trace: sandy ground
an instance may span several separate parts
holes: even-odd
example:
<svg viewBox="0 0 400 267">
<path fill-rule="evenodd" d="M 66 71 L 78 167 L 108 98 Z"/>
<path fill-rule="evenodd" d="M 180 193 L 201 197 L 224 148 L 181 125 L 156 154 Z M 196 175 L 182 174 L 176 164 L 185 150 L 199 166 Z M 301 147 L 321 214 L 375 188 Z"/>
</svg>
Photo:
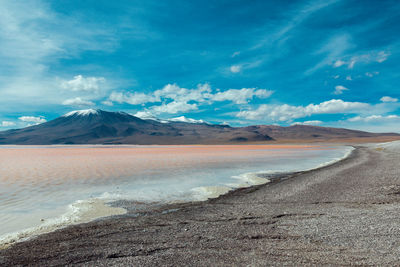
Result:
<svg viewBox="0 0 400 267">
<path fill-rule="evenodd" d="M 0 251 L 0 266 L 31 265 L 46 266 L 51 265 L 124 266 L 209 266 L 322 265 L 400 265 L 400 153 L 377 147 L 358 147 L 349 158 L 333 165 L 316 170 L 284 176 L 268 184 L 235 191 L 216 199 L 205 202 L 172 205 L 147 212 L 143 211 L 139 217 L 133 209 L 126 215 L 65 228 L 13 246 Z M 128 208 L 130 203 L 119 203 Z"/>
</svg>

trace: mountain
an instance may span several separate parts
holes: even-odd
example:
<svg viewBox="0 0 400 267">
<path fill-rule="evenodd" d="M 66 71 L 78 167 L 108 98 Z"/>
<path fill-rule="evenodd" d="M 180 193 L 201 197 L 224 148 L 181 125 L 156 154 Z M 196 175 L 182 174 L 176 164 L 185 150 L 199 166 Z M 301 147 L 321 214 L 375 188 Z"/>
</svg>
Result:
<svg viewBox="0 0 400 267">
<path fill-rule="evenodd" d="M 0 144 L 42 145 L 53 144 L 221 144 L 234 143 L 308 140 L 327 141 L 337 139 L 341 140 L 359 138 L 389 138 L 400 139 L 400 134 L 377 134 L 353 130 L 300 125 L 285 127 L 265 125 L 260 125 L 244 127 L 233 127 L 226 125 L 218 125 L 210 124 L 183 117 L 171 121 L 159 121 L 152 119 L 141 119 L 124 112 L 109 112 L 101 110 L 81 110 L 68 113 L 51 121 L 33 126 L 0 132 Z"/>
<path fill-rule="evenodd" d="M 356 139 L 363 140 L 361 139 L 383 138 L 383 139 L 392 137 L 393 138 L 400 137 L 400 135 L 396 133 L 373 133 L 355 130 L 346 129 L 342 128 L 336 128 L 315 126 L 307 125 L 293 125 L 288 127 L 284 127 L 272 125 L 259 125 L 255 126 L 251 126 L 245 127 L 246 130 L 251 131 L 256 131 L 262 134 L 267 134 L 272 138 L 276 140 L 285 141 L 302 140 L 323 141 L 330 141 L 328 140 L 336 141 L 345 140 Z"/>
<path fill-rule="evenodd" d="M 0 144 L 71 144 L 194 144 L 217 143 L 225 143 L 245 141 L 268 141 L 273 139 L 268 136 L 261 134 L 256 131 L 248 131 L 241 128 L 235 128 L 223 125 L 213 125 L 202 123 L 189 123 L 182 121 L 160 122 L 152 119 L 144 120 L 123 112 L 109 112 L 101 110 L 82 110 L 80 111 L 73 111 L 51 121 L 37 125 L 19 129 L 0 132 Z"/>
</svg>

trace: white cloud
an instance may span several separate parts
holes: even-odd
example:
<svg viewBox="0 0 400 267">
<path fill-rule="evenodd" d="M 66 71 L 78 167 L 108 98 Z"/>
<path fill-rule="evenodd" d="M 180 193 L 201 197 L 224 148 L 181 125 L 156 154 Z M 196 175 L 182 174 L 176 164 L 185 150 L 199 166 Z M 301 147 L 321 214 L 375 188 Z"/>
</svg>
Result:
<svg viewBox="0 0 400 267">
<path fill-rule="evenodd" d="M 387 60 L 388 56 L 389 58 L 390 53 L 384 51 L 380 51 L 376 57 L 376 61 L 380 63 L 381 63 Z"/>
<path fill-rule="evenodd" d="M 371 116 L 361 117 L 363 116 L 358 116 L 348 119 L 348 121 L 353 122 L 382 122 L 395 121 L 399 121 L 400 123 L 400 116 L 394 115 L 389 115 L 385 116 L 379 115 L 369 115 Z"/>
<path fill-rule="evenodd" d="M 106 81 L 104 77 L 85 77 L 81 75 L 76 75 L 72 80 L 66 81 L 61 82 L 61 87 L 72 91 L 81 91 L 92 92 L 96 92 L 100 89 L 100 85 Z"/>
<path fill-rule="evenodd" d="M 349 89 L 341 85 L 337 85 L 339 86 L 335 86 L 335 91 L 333 93 L 336 95 L 342 94 L 343 92 L 344 91 L 349 90 Z"/>
<path fill-rule="evenodd" d="M 62 102 L 62 100 L 73 96 L 60 91 L 61 87 L 60 80 L 55 79 L 54 72 L 62 76 L 71 75 L 68 68 L 60 69 L 59 59 L 71 59 L 78 58 L 83 51 L 113 51 L 119 38 L 113 38 L 116 31 L 104 23 L 94 25 L 93 22 L 89 22 L 80 16 L 69 15 L 52 10 L 52 5 L 48 1 L 38 0 L 27 0 L 25 1 L 0 1 L 0 59 L 2 70 L 8 70 L 0 76 L 0 112 L 6 112 L 16 105 L 20 105 L 20 111 L 41 108 L 45 105 L 50 106 Z M 35 98 L 39 101 L 31 101 Z"/>
<path fill-rule="evenodd" d="M 180 102 L 187 102 L 189 101 L 204 102 L 211 97 L 211 87 L 207 84 L 198 84 L 197 88 L 191 89 L 182 88 L 175 84 L 168 84 L 161 89 L 157 90 L 153 93 L 155 98 L 159 101 L 162 99 L 167 99 L 174 100 Z"/>
<path fill-rule="evenodd" d="M 371 78 L 379 74 L 380 73 L 376 71 L 374 72 L 366 72 L 365 74 L 366 76 Z"/>
<path fill-rule="evenodd" d="M 241 71 L 241 66 L 239 65 L 233 65 L 230 67 L 230 71 L 233 73 L 237 73 Z"/>
<path fill-rule="evenodd" d="M 8 127 L 15 126 L 16 124 L 15 122 L 7 121 L 2 121 L 0 124 L 0 126 L 4 127 Z"/>
<path fill-rule="evenodd" d="M 38 117 L 32 116 L 22 116 L 18 118 L 20 120 L 24 122 L 31 122 L 37 124 L 43 123 L 47 121 L 43 116 L 36 116 Z"/>
<path fill-rule="evenodd" d="M 334 61 L 334 66 L 338 67 L 343 65 L 343 62 L 340 60 L 336 60 L 347 50 L 352 47 L 351 36 L 348 34 L 340 34 L 332 37 L 317 51 L 314 53 L 317 55 L 325 55 L 323 59 L 318 63 L 311 68 L 305 71 L 305 75 L 309 75 L 322 68 L 328 65 L 331 65 Z"/>
<path fill-rule="evenodd" d="M 398 98 L 394 98 L 389 96 L 382 96 L 384 97 L 380 98 L 380 101 L 383 102 L 398 102 Z"/>
<path fill-rule="evenodd" d="M 107 100 L 100 102 L 104 105 L 109 106 L 113 106 L 113 105 L 112 101 L 108 100 Z"/>
<path fill-rule="evenodd" d="M 119 103 L 127 103 L 133 105 L 137 105 L 145 103 L 160 101 L 158 99 L 152 96 L 147 94 L 134 92 L 135 93 L 125 92 L 127 93 L 121 92 L 112 92 L 110 96 L 108 101 L 112 104 L 111 100 L 112 101 Z"/>
<path fill-rule="evenodd" d="M 250 120 L 280 121 L 290 121 L 294 119 L 306 117 L 316 114 L 327 114 L 350 113 L 357 113 L 364 112 L 371 109 L 371 105 L 366 103 L 356 102 L 346 102 L 342 100 L 338 99 L 331 99 L 333 100 L 326 101 L 316 105 L 314 104 L 310 104 L 306 106 L 292 106 L 287 104 L 279 105 L 270 105 L 266 104 L 260 105 L 257 109 L 253 110 L 242 110 L 235 115 L 240 118 L 244 118 Z"/>
<path fill-rule="evenodd" d="M 80 97 L 75 97 L 77 98 L 68 99 L 62 102 L 63 105 L 74 106 L 91 106 L 96 104 L 90 101 L 81 99 Z"/>
<path fill-rule="evenodd" d="M 232 56 L 232 58 L 237 56 L 240 55 L 240 51 L 236 51 L 232 54 L 231 58 Z"/>
<path fill-rule="evenodd" d="M 144 111 L 139 111 L 134 114 L 131 114 L 134 116 L 145 120 L 150 119 L 154 120 L 158 120 L 150 111 L 146 110 Z"/>
<path fill-rule="evenodd" d="M 346 80 L 351 81 L 352 79 L 353 78 L 349 75 L 350 76 L 346 76 Z"/>
<path fill-rule="evenodd" d="M 264 89 L 248 88 L 243 88 L 241 89 L 230 89 L 226 91 L 222 92 L 219 92 L 212 96 L 212 100 L 217 101 L 226 101 L 228 100 L 233 102 L 237 104 L 245 104 L 255 97 L 262 98 L 267 98 L 272 95 L 273 91 L 268 90 Z"/>
<path fill-rule="evenodd" d="M 120 103 L 126 103 L 134 105 L 144 104 L 146 103 L 163 102 L 163 104 L 158 106 L 152 106 L 148 109 L 155 114 L 165 113 L 174 114 L 180 112 L 186 112 L 199 109 L 196 103 L 187 103 L 190 101 L 201 103 L 206 101 L 210 98 L 211 87 L 207 84 L 200 84 L 194 89 L 190 89 L 182 88 L 175 84 L 167 84 L 166 86 L 149 94 L 141 93 L 130 93 L 112 92 L 108 100 Z"/>
<path fill-rule="evenodd" d="M 322 121 L 318 120 L 310 120 L 312 121 L 296 122 L 295 122 L 290 125 L 319 125 L 323 123 Z"/>
<path fill-rule="evenodd" d="M 334 64 L 335 69 L 336 68 L 346 64 L 347 63 L 341 60 L 337 60 Z"/>
<path fill-rule="evenodd" d="M 189 104 L 185 102 L 180 102 L 174 101 L 167 104 L 163 104 L 159 106 L 154 106 L 150 109 L 156 113 L 162 113 L 175 114 L 181 112 L 185 113 L 190 111 L 197 110 L 198 108 L 197 104 Z"/>
<path fill-rule="evenodd" d="M 112 92 L 107 100 L 102 102 L 105 104 L 111 104 L 112 102 L 123 103 L 127 103 L 133 105 L 137 105 L 149 103 L 162 102 L 162 104 L 148 107 L 148 109 L 155 114 L 165 113 L 174 114 L 180 112 L 185 112 L 193 110 L 197 110 L 199 105 L 211 104 L 217 101 L 230 101 L 236 104 L 244 104 L 255 98 L 267 98 L 274 92 L 270 90 L 253 88 L 231 89 L 224 91 L 213 92 L 209 84 L 199 84 L 196 88 L 190 89 L 180 87 L 175 84 L 167 84 L 163 88 L 147 94 L 143 93 L 117 92 Z"/>
<path fill-rule="evenodd" d="M 348 68 L 351 69 L 353 69 L 355 64 L 357 61 L 354 57 L 348 64 Z"/>
<path fill-rule="evenodd" d="M 386 61 L 390 54 L 390 53 L 383 51 L 378 52 L 374 51 L 369 52 L 369 53 L 352 56 L 346 56 L 342 59 L 336 60 L 333 65 L 334 69 L 335 68 L 345 65 L 350 69 L 353 69 L 356 63 L 362 63 L 367 64 L 375 62 L 381 63 L 385 61 Z"/>
</svg>

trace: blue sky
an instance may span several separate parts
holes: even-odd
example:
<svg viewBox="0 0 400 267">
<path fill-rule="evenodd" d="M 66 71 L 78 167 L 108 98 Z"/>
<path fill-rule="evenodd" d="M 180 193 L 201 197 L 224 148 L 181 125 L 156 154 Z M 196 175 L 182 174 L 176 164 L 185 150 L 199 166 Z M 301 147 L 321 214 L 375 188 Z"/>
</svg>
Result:
<svg viewBox="0 0 400 267">
<path fill-rule="evenodd" d="M 15 128 L 51 120 L 72 110 L 95 108 L 113 111 L 124 111 L 144 117 L 172 118 L 182 116 L 214 123 L 226 123 L 236 126 L 255 124 L 277 124 L 281 125 L 304 124 L 350 128 L 374 131 L 400 131 L 400 73 L 398 65 L 400 57 L 400 1 L 348 1 L 342 0 L 280 1 L 113 1 L 37 0 L 19 1 L 5 0 L 0 3 L 0 130 Z"/>
</svg>

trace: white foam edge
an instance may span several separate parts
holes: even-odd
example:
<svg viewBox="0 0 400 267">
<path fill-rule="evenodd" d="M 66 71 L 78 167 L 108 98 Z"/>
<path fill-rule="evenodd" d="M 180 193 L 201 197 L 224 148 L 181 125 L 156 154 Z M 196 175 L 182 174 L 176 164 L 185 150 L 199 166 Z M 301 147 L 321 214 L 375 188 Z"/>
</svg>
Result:
<svg viewBox="0 0 400 267">
<path fill-rule="evenodd" d="M 375 143 L 368 144 L 365 146 L 376 149 L 380 150 L 379 149 L 392 152 L 399 152 L 400 150 L 400 141 L 389 141 L 391 142 Z"/>
<path fill-rule="evenodd" d="M 199 201 L 203 201 L 208 199 L 215 198 L 227 193 L 232 190 L 240 188 L 244 188 L 268 183 L 272 181 L 267 178 L 259 177 L 262 175 L 275 175 L 285 173 L 297 172 L 302 171 L 308 171 L 328 166 L 340 161 L 346 158 L 351 154 L 355 147 L 347 146 L 346 145 L 343 156 L 335 158 L 308 169 L 288 170 L 283 171 L 277 170 L 272 170 L 253 172 L 246 173 L 239 175 L 230 177 L 241 181 L 237 183 L 230 183 L 218 186 L 207 186 L 197 187 L 192 189 L 193 198 Z"/>
<path fill-rule="evenodd" d="M 69 205 L 67 212 L 55 218 L 45 220 L 38 226 L 29 228 L 16 232 L 6 234 L 0 237 L 0 249 L 5 248 L 15 243 L 24 241 L 41 234 L 52 232 L 52 231 L 63 228 L 67 226 L 81 223 L 85 223 L 96 219 L 113 215 L 118 215 L 125 214 L 128 210 L 121 208 L 108 206 L 106 199 L 95 198 L 85 200 L 79 200 Z"/>
</svg>

